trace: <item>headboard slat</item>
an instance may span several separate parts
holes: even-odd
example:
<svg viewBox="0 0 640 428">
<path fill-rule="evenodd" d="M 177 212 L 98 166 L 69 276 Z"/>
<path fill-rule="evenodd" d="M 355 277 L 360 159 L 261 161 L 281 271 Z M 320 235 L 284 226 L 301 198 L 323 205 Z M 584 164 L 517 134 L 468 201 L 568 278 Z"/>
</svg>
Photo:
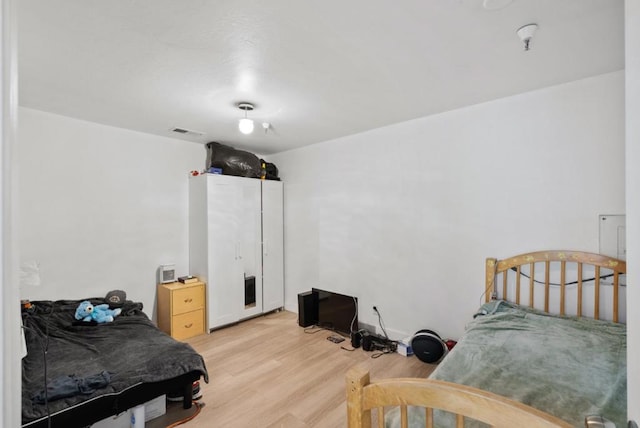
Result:
<svg viewBox="0 0 640 428">
<path fill-rule="evenodd" d="M 502 276 L 503 282 L 503 290 L 502 292 L 504 296 L 507 296 L 507 286 L 508 274 L 507 276 L 508 271 L 505 271 Z"/>
<path fill-rule="evenodd" d="M 618 322 L 619 303 L 619 273 L 616 271 L 614 271 L 613 295 L 613 320 L 614 322 Z"/>
<path fill-rule="evenodd" d="M 401 428 L 408 428 L 408 418 L 407 407 L 406 405 L 402 405 L 400 406 L 401 416 Z M 381 426 L 381 428 L 384 426 L 384 422 Z M 380 419 L 382 419 L 382 421 L 384 421 L 384 417 Z"/>
<path fill-rule="evenodd" d="M 433 428 L 433 409 L 429 407 L 428 407 L 424 410 L 426 410 L 426 428 Z"/>
<path fill-rule="evenodd" d="M 565 295 L 566 273 L 566 263 L 563 259 L 560 264 L 561 268 L 560 294 L 560 314 L 563 315 L 565 314 Z"/>
<path fill-rule="evenodd" d="M 582 316 L 582 311 L 583 291 L 583 286 L 582 280 L 583 270 L 583 263 L 579 262 L 577 264 L 578 285 L 577 294 L 577 316 L 580 317 Z"/>
<path fill-rule="evenodd" d="M 532 261 L 529 265 L 530 267 L 530 290 L 529 301 L 529 305 L 532 309 L 534 306 L 534 287 L 535 265 Z"/>
<path fill-rule="evenodd" d="M 544 302 L 544 310 L 545 312 L 549 312 L 549 306 L 550 284 L 550 261 L 546 259 L 545 264 L 545 281 Z"/>
<path fill-rule="evenodd" d="M 521 276 L 521 266 L 518 266 L 516 272 L 516 299 L 515 297 L 516 304 L 520 304 L 520 286 L 521 280 L 520 282 Z"/>
<path fill-rule="evenodd" d="M 599 315 L 600 289 L 600 266 L 596 266 L 595 269 L 594 295 L 594 319 L 598 320 L 599 319 Z"/>
</svg>

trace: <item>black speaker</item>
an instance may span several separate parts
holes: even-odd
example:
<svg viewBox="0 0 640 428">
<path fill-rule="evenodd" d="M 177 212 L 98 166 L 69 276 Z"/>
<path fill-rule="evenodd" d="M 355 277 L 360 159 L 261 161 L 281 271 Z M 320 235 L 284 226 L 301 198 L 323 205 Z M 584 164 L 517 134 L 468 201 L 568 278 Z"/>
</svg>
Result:
<svg viewBox="0 0 640 428">
<path fill-rule="evenodd" d="M 298 324 L 302 327 L 308 327 L 318 323 L 318 294 L 310 291 L 308 292 L 298 294 Z"/>
<path fill-rule="evenodd" d="M 417 332 L 411 339 L 411 346 L 417 358 L 426 363 L 437 363 L 447 354 L 448 349 L 445 343 L 435 331 L 425 329 Z"/>
<path fill-rule="evenodd" d="M 373 344 L 371 336 L 367 335 L 364 335 L 361 341 L 363 350 L 366 351 L 373 351 Z"/>
<path fill-rule="evenodd" d="M 361 344 L 362 334 L 359 332 L 352 332 L 351 335 L 351 346 L 354 348 L 359 348 Z"/>
</svg>

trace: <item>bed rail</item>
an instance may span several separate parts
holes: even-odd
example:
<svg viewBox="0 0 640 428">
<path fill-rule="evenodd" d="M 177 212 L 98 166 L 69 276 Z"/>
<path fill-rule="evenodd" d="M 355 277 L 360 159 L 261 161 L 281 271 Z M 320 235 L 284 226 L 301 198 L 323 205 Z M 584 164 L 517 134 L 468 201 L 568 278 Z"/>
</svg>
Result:
<svg viewBox="0 0 640 428">
<path fill-rule="evenodd" d="M 529 307 L 536 307 L 536 283 L 544 286 L 543 290 L 544 312 L 550 312 L 550 298 L 552 287 L 559 287 L 559 314 L 564 316 L 567 312 L 567 303 L 566 294 L 568 284 L 577 285 L 577 292 L 575 314 L 579 316 L 584 316 L 584 284 L 593 281 L 593 319 L 600 319 L 600 310 L 606 302 L 601 293 L 603 276 L 612 277 L 612 321 L 619 322 L 620 316 L 620 276 L 626 274 L 626 262 L 615 258 L 593 253 L 574 251 L 541 251 L 519 255 L 502 260 L 494 258 L 486 258 L 486 284 L 485 293 L 487 303 L 490 299 L 498 297 L 520 304 L 523 297 L 521 289 L 527 287 L 522 285 L 523 271 L 528 271 L 528 292 Z M 567 281 L 568 266 L 575 268 L 576 277 L 570 281 Z M 514 271 L 515 287 L 509 287 L 508 271 Z M 554 273 L 559 275 L 558 283 L 552 282 L 550 276 L 552 269 L 557 269 Z M 586 267 L 592 267 L 593 277 L 584 278 L 584 272 Z M 543 274 L 536 276 L 536 266 L 543 266 Z M 496 284 L 496 279 L 502 277 L 502 287 Z M 509 295 L 509 290 L 514 288 L 513 292 Z"/>
<path fill-rule="evenodd" d="M 470 387 L 437 380 L 412 378 L 392 379 L 370 382 L 369 371 L 357 366 L 349 370 L 346 376 L 348 424 L 348 428 L 371 428 L 371 409 L 377 409 L 378 428 L 384 428 L 384 406 L 400 406 L 401 426 L 405 428 L 408 426 L 407 406 L 419 406 L 425 408 L 426 420 L 426 428 L 433 428 L 433 410 L 437 409 L 456 414 L 456 428 L 463 428 L 465 418 L 474 419 L 499 428 L 510 428 L 516 426 L 535 428 L 542 427 L 558 427 L 567 428 L 571 425 L 555 417 L 523 404 L 498 395 Z"/>
</svg>

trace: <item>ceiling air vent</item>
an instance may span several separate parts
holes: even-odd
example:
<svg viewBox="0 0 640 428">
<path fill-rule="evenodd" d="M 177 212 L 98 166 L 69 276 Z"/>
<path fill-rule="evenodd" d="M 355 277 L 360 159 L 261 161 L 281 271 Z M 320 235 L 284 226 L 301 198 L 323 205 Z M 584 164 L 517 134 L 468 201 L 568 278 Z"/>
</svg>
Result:
<svg viewBox="0 0 640 428">
<path fill-rule="evenodd" d="M 179 134 L 192 136 L 199 137 L 204 135 L 204 132 L 197 131 L 185 129 L 183 128 L 176 128 L 178 127 L 171 129 L 172 132 L 179 133 Z"/>
</svg>

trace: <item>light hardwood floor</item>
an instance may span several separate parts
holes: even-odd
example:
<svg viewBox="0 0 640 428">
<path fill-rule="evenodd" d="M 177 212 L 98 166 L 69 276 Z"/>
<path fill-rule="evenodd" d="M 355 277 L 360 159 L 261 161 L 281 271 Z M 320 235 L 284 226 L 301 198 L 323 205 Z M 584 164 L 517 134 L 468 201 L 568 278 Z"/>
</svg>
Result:
<svg viewBox="0 0 640 428">
<path fill-rule="evenodd" d="M 209 384 L 201 383 L 204 406 L 198 416 L 182 426 L 191 428 L 206 427 L 325 428 L 346 427 L 345 372 L 358 363 L 371 370 L 371 379 L 393 377 L 427 377 L 435 367 L 411 357 L 407 358 L 395 353 L 371 358 L 372 353 L 360 349 L 350 352 L 341 349 L 341 345 L 351 349 L 348 339 L 338 345 L 325 339 L 331 334 L 328 330 L 308 335 L 297 323 L 297 315 L 284 311 L 252 319 L 231 327 L 186 340 L 205 358 L 210 378 Z"/>
</svg>

